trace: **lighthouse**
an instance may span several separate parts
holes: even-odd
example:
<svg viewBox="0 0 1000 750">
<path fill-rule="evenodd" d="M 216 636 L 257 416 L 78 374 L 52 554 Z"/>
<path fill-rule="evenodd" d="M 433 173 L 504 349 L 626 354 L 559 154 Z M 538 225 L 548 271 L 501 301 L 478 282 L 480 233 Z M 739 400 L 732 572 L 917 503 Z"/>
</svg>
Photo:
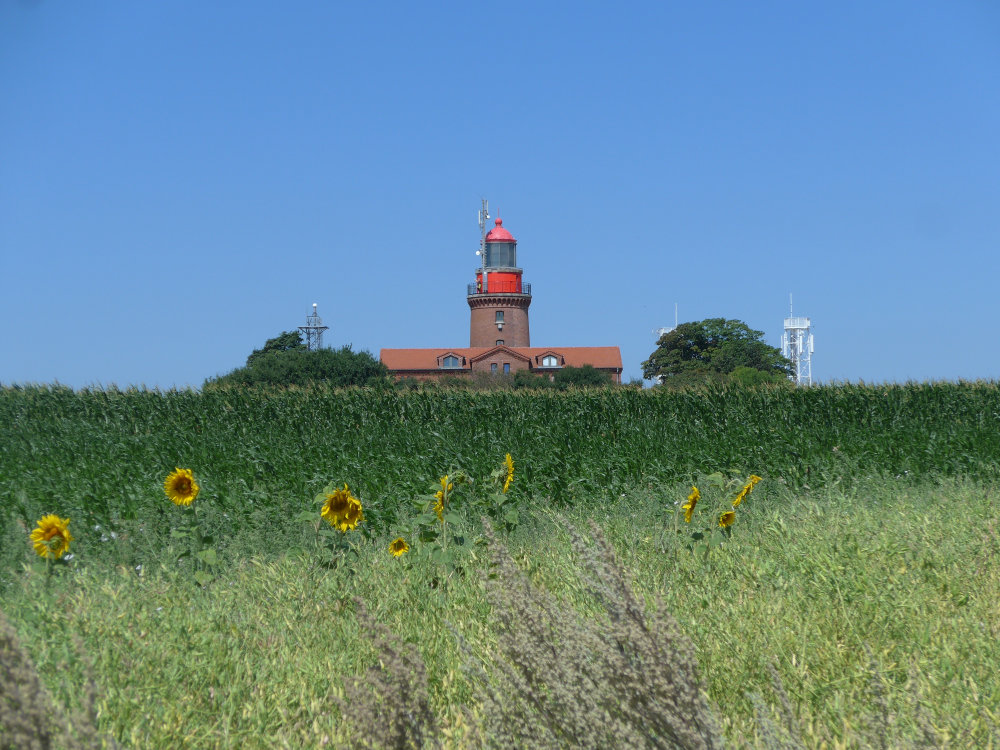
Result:
<svg viewBox="0 0 1000 750">
<path fill-rule="evenodd" d="M 468 283 L 466 297 L 470 312 L 470 335 L 468 347 L 432 348 L 381 348 L 380 359 L 394 377 L 427 380 L 480 376 L 514 376 L 524 371 L 552 381 L 563 368 L 577 368 L 589 365 L 607 374 L 612 382 L 621 383 L 622 363 L 620 348 L 615 346 L 565 347 L 530 347 L 528 311 L 532 298 L 530 285 L 522 281 L 522 270 L 517 263 L 517 242 L 498 217 L 488 233 L 488 204 L 484 198 L 479 215 L 480 256 L 481 266 L 475 270 L 473 283 Z"/>
<path fill-rule="evenodd" d="M 468 286 L 467 301 L 470 308 L 470 347 L 485 347 L 504 346 L 517 348 L 530 347 L 528 308 L 532 300 L 530 284 L 522 282 L 522 269 L 517 266 L 516 250 L 517 242 L 511 233 L 502 226 L 502 218 L 496 218 L 494 227 L 485 236 L 482 249 L 483 263 L 475 272 L 476 282 Z"/>
</svg>

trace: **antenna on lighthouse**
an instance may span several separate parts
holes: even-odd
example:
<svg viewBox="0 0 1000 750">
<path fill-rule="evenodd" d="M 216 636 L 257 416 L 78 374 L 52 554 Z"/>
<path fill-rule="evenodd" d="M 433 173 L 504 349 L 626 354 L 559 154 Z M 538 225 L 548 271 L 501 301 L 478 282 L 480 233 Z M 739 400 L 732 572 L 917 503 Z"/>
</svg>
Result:
<svg viewBox="0 0 1000 750">
<path fill-rule="evenodd" d="M 812 385 L 811 366 L 811 356 L 814 350 L 814 339 L 811 330 L 811 320 L 806 317 L 796 317 L 793 312 L 792 295 L 789 294 L 789 316 L 784 321 L 784 333 L 781 338 L 782 354 L 792 362 L 793 373 L 788 377 L 798 385 Z"/>
<path fill-rule="evenodd" d="M 322 333 L 330 328 L 324 325 L 320 317 L 317 312 L 317 303 L 313 303 L 312 308 L 312 314 L 307 316 L 306 325 L 297 327 L 305 334 L 307 349 L 311 351 L 317 350 L 322 348 Z"/>
<path fill-rule="evenodd" d="M 482 292 L 486 293 L 488 289 L 486 246 L 485 240 L 487 232 L 487 223 L 489 219 L 488 200 L 484 198 L 481 201 L 481 208 L 478 214 L 478 222 L 481 234 L 480 250 L 477 254 L 481 255 L 482 267 Z"/>
</svg>

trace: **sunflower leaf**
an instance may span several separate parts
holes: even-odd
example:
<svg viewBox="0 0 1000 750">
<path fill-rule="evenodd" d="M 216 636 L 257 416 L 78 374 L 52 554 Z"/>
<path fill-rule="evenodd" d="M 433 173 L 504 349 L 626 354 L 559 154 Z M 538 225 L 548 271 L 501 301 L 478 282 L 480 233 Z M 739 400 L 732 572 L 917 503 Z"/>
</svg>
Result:
<svg viewBox="0 0 1000 750">
<path fill-rule="evenodd" d="M 194 572 L 194 578 L 198 584 L 202 586 L 206 586 L 211 583 L 214 577 L 209 573 L 205 571 L 199 570 Z"/>
<path fill-rule="evenodd" d="M 212 566 L 216 565 L 218 563 L 218 559 L 216 551 L 214 548 L 208 548 L 197 553 L 197 558 L 207 565 Z"/>
</svg>

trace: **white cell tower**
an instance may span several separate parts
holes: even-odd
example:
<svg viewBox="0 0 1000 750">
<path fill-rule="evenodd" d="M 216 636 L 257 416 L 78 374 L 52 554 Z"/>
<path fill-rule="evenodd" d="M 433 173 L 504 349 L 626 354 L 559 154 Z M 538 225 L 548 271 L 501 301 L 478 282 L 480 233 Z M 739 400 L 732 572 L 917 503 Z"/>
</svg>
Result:
<svg viewBox="0 0 1000 750">
<path fill-rule="evenodd" d="M 784 333 L 781 340 L 783 356 L 792 361 L 793 373 L 790 377 L 797 385 L 812 385 L 811 364 L 811 356 L 814 350 L 814 340 L 811 330 L 810 318 L 804 317 L 795 317 L 792 308 L 792 296 L 790 293 L 790 314 L 784 321 Z"/>
<path fill-rule="evenodd" d="M 305 334 L 307 349 L 311 351 L 321 349 L 323 345 L 322 340 L 323 332 L 330 328 L 322 324 L 322 319 L 318 316 L 317 309 L 317 303 L 313 303 L 312 308 L 312 314 L 307 316 L 307 320 L 306 325 L 297 327 Z"/>
<path fill-rule="evenodd" d="M 657 342 L 664 335 L 671 332 L 677 328 L 678 324 L 678 306 L 675 302 L 675 316 L 674 325 L 671 327 L 662 327 L 653 329 L 653 334 L 655 335 Z"/>
</svg>

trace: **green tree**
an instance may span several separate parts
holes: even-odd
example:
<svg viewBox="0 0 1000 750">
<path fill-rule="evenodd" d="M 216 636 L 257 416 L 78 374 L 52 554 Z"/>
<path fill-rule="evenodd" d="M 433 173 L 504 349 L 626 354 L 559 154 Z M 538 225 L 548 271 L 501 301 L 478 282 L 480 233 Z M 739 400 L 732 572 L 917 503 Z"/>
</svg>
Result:
<svg viewBox="0 0 1000 750">
<path fill-rule="evenodd" d="M 300 332 L 285 332 L 277 337 L 268 340 L 262 349 L 256 350 L 248 356 L 246 365 L 227 374 L 206 381 L 205 388 L 229 385 L 275 385 L 282 386 L 324 383 L 335 386 L 372 385 L 387 381 L 388 372 L 385 366 L 366 351 L 354 352 L 349 344 L 337 350 L 329 349 L 308 350 L 302 342 Z"/>
<path fill-rule="evenodd" d="M 301 331 L 285 331 L 278 336 L 267 340 L 263 348 L 255 350 L 249 355 L 246 361 L 246 366 L 251 367 L 256 362 L 266 355 L 272 352 L 281 352 L 307 350 L 307 346 L 303 343 Z"/>
<path fill-rule="evenodd" d="M 768 345 L 762 340 L 763 332 L 751 329 L 743 321 L 713 318 L 697 322 L 684 323 L 662 336 L 657 343 L 658 347 L 643 364 L 644 378 L 669 382 L 673 377 L 679 381 L 692 382 L 699 380 L 736 380 L 742 382 L 752 382 L 760 377 L 747 374 L 747 369 L 761 373 L 766 380 L 778 381 L 786 378 L 792 365 L 776 348 Z"/>
</svg>

